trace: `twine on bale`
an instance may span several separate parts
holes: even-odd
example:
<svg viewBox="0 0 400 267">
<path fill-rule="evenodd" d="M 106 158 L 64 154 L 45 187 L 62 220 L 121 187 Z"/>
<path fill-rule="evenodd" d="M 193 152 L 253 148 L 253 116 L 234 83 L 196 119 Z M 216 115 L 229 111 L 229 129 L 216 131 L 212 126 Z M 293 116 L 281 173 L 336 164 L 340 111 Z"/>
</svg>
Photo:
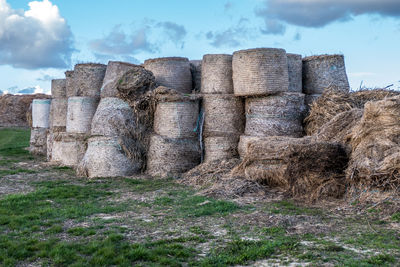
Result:
<svg viewBox="0 0 400 267">
<path fill-rule="evenodd" d="M 201 81 L 202 86 L 201 93 L 206 94 L 233 94 L 232 68 L 232 55 L 222 54 L 209 54 L 203 56 L 202 67 L 201 74 L 202 72 Z"/>
<path fill-rule="evenodd" d="M 32 103 L 32 127 L 35 128 L 49 128 L 50 124 L 50 119 L 49 121 L 50 115 L 50 110 L 51 100 L 49 99 L 34 99 Z"/>
<path fill-rule="evenodd" d="M 68 100 L 67 116 L 66 127 L 66 131 L 72 133 L 90 133 L 91 123 L 92 123 L 92 119 L 95 113 L 99 102 L 99 98 L 87 97 L 69 97 Z"/>
</svg>

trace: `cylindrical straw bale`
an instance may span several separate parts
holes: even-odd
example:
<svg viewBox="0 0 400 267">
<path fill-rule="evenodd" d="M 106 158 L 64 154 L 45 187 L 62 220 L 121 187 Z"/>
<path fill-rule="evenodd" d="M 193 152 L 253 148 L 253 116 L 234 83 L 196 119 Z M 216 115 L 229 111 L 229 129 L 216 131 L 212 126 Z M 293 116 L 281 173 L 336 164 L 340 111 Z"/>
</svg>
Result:
<svg viewBox="0 0 400 267">
<path fill-rule="evenodd" d="M 100 96 L 100 92 L 105 74 L 107 66 L 102 64 L 97 64 L 89 63 L 87 64 L 79 64 L 75 65 L 73 76 L 74 96 L 81 96 L 98 97 Z"/>
<path fill-rule="evenodd" d="M 145 69 L 151 71 L 154 75 L 158 84 L 159 85 L 171 88 L 173 88 L 179 92 L 184 93 L 191 93 L 192 89 L 192 77 L 190 69 L 190 64 L 188 58 L 174 57 L 169 57 L 165 58 L 160 58 L 145 60 L 144 65 Z"/>
<path fill-rule="evenodd" d="M 52 99 L 50 107 L 50 126 L 52 129 L 56 127 L 58 128 L 61 127 L 66 127 L 67 113 L 68 99 L 64 97 L 65 98 L 56 98 Z"/>
<path fill-rule="evenodd" d="M 244 158 L 246 155 L 248 151 L 248 145 L 252 142 L 256 142 L 268 140 L 268 137 L 259 136 L 255 136 L 241 135 L 240 138 L 238 145 L 238 152 L 241 158 Z"/>
<path fill-rule="evenodd" d="M 257 98 L 246 98 L 246 119 L 245 134 L 252 136 L 286 136 L 299 137 L 303 135 L 302 121 L 304 114 L 304 94 L 300 93 L 282 93 L 277 95 Z"/>
<path fill-rule="evenodd" d="M 106 71 L 101 90 L 101 96 L 102 98 L 107 97 L 116 97 L 118 94 L 117 86 L 118 86 L 119 81 L 124 74 L 135 67 L 137 67 L 137 65 L 132 64 L 124 62 L 110 61 L 109 60 Z"/>
<path fill-rule="evenodd" d="M 289 82 L 288 73 L 287 55 L 284 49 L 266 48 L 261 48 L 257 49 L 253 49 L 237 51 L 233 55 L 232 68 L 233 66 L 233 76 L 234 94 L 237 96 L 244 96 L 261 95 L 274 94 L 280 92 L 284 92 L 288 91 Z"/>
<path fill-rule="evenodd" d="M 292 54 L 288 53 L 287 55 L 288 67 L 289 83 L 289 87 L 288 91 L 291 92 L 297 92 L 301 93 L 302 91 L 302 56 L 297 54 Z"/>
<path fill-rule="evenodd" d="M 325 89 L 329 87 L 334 87 L 340 91 L 348 92 L 350 88 L 346 72 L 345 66 L 344 55 L 321 55 L 319 56 L 314 56 L 303 58 L 303 92 L 307 94 L 322 94 Z"/>
<path fill-rule="evenodd" d="M 233 135 L 238 136 L 243 133 L 244 127 L 245 118 L 244 113 L 244 107 L 243 100 L 233 95 L 219 95 L 216 94 L 212 95 L 203 95 L 203 106 L 205 117 L 204 124 L 204 128 L 203 132 L 205 137 L 210 136 L 220 136 Z"/>
<path fill-rule="evenodd" d="M 192 89 L 197 92 L 201 91 L 201 76 L 202 64 L 202 60 L 191 60 L 190 63 L 191 72 L 192 76 Z"/>
<path fill-rule="evenodd" d="M 67 118 L 66 127 L 66 131 L 70 133 L 90 133 L 92 119 L 96 111 L 97 106 L 99 101 L 98 98 L 88 97 L 71 97 L 68 99 Z"/>
<path fill-rule="evenodd" d="M 50 118 L 49 120 L 50 111 L 51 99 L 34 99 L 32 103 L 32 127 L 37 128 L 49 128 L 49 124 Z"/>
<path fill-rule="evenodd" d="M 233 94 L 232 68 L 232 55 L 224 54 L 209 54 L 203 56 L 202 69 L 202 79 L 201 83 L 202 85 L 201 92 L 205 94 Z"/>
<path fill-rule="evenodd" d="M 59 133 L 53 133 L 52 159 L 53 162 L 57 162 L 64 166 L 74 167 L 78 165 L 78 164 L 82 159 L 85 153 L 87 146 L 87 140 L 88 136 L 84 134 L 69 133 L 61 132 Z"/>
<path fill-rule="evenodd" d="M 72 70 L 70 70 L 65 72 L 66 82 L 66 96 L 69 97 L 75 96 L 74 76 L 74 71 Z"/>
<path fill-rule="evenodd" d="M 149 175 L 164 177 L 178 175 L 187 171 L 193 168 L 200 163 L 201 155 L 198 140 L 195 138 L 189 138 L 181 139 L 169 138 L 158 135 L 152 135 L 150 139 L 150 145 L 147 160 L 147 171 Z"/>
<path fill-rule="evenodd" d="M 45 128 L 32 128 L 31 130 L 30 141 L 30 145 L 29 149 L 30 153 L 34 154 L 35 155 L 46 155 L 47 151 L 47 129 Z"/>
<path fill-rule="evenodd" d="M 132 136 L 137 127 L 136 118 L 131 107 L 130 108 L 129 104 L 121 99 L 113 97 L 105 97 L 107 98 L 102 98 L 98 106 L 95 114 L 92 121 L 91 130 L 91 135 L 94 136 L 98 135 L 103 136 L 113 137 L 120 136 Z"/>
<path fill-rule="evenodd" d="M 52 98 L 62 98 L 66 97 L 66 79 L 53 79 L 51 82 L 51 90 Z"/>
<path fill-rule="evenodd" d="M 219 136 L 217 137 L 207 137 L 204 139 L 205 155 L 205 162 L 208 162 L 216 160 L 228 160 L 238 156 L 238 150 L 237 152 L 239 138 L 235 136 Z"/>
<path fill-rule="evenodd" d="M 166 137 L 173 138 L 188 138 L 197 136 L 195 130 L 198 118 L 199 112 L 199 101 L 187 101 L 183 102 L 159 102 L 157 105 L 154 117 L 154 131 L 158 134 Z"/>
<path fill-rule="evenodd" d="M 130 160 L 125 154 L 123 149 L 122 149 L 117 137 L 103 137 L 99 136 L 97 137 L 93 137 L 88 140 L 88 148 L 82 160 L 77 169 L 79 175 L 91 178 L 96 177 L 112 177 L 129 176 L 139 172 L 142 166 L 141 162 L 136 163 Z"/>
</svg>

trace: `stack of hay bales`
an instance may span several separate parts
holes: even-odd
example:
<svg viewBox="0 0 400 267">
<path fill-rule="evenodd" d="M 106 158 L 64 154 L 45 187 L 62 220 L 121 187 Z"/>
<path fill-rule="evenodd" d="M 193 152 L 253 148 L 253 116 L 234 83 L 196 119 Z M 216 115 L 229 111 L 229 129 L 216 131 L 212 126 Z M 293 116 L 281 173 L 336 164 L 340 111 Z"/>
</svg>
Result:
<svg viewBox="0 0 400 267">
<path fill-rule="evenodd" d="M 68 100 L 67 107 L 66 132 L 60 132 L 53 135 L 52 161 L 57 162 L 65 166 L 76 167 L 81 160 L 86 150 L 86 141 L 90 133 L 92 119 L 96 110 L 99 100 L 101 86 L 105 75 L 106 65 L 89 63 L 87 64 L 79 64 L 75 65 L 74 72 L 70 71 L 66 72 L 66 89 Z"/>
<path fill-rule="evenodd" d="M 203 98 L 204 124 L 203 134 L 204 140 L 204 149 L 205 155 L 204 162 L 210 162 L 216 160 L 227 160 L 236 157 L 238 153 L 237 149 L 240 135 L 243 133 L 244 125 L 244 115 L 243 100 L 233 94 L 232 67 L 232 55 L 222 54 L 210 54 L 204 55 L 202 63 L 201 86 L 201 91 Z"/>
<path fill-rule="evenodd" d="M 34 99 L 32 103 L 32 124 L 30 142 L 30 147 L 29 149 L 32 154 L 37 155 L 45 156 L 47 153 L 47 131 L 50 125 L 49 119 L 50 111 L 51 99 Z"/>
<path fill-rule="evenodd" d="M 247 146 L 250 141 L 261 140 L 266 137 L 273 136 L 301 137 L 303 134 L 302 122 L 304 109 L 304 96 L 301 92 L 299 84 L 301 75 L 300 61 L 301 57 L 298 55 L 287 55 L 284 49 L 262 48 L 237 51 L 233 55 L 233 75 L 234 95 L 245 97 L 245 106 L 246 122 L 244 134 L 240 137 L 239 150 L 241 158 L 245 155 Z"/>
<path fill-rule="evenodd" d="M 199 143 L 197 138 L 197 134 L 195 130 L 199 112 L 199 96 L 183 94 L 175 90 L 164 87 L 159 87 L 154 91 L 157 104 L 156 110 L 154 116 L 154 130 L 155 134 L 151 135 L 147 161 L 147 173 L 153 176 L 164 177 L 178 175 L 187 171 L 199 164 L 201 159 Z"/>
</svg>

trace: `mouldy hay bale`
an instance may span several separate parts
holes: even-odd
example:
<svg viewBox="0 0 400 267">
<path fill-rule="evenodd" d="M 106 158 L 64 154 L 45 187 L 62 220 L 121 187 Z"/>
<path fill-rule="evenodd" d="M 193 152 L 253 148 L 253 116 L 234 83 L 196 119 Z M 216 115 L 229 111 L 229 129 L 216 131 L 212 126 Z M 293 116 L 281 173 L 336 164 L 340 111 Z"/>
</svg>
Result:
<svg viewBox="0 0 400 267">
<path fill-rule="evenodd" d="M 142 166 L 142 162 L 134 162 L 129 159 L 122 148 L 118 138 L 114 137 L 93 137 L 88 140 L 88 148 L 82 160 L 77 167 L 77 172 L 79 176 L 83 176 L 91 178 L 98 177 L 113 177 L 128 176 L 132 175 L 140 170 Z"/>
<path fill-rule="evenodd" d="M 150 138 L 150 144 L 147 161 L 147 173 L 150 175 L 163 177 L 179 175 L 191 169 L 200 163 L 201 155 L 199 145 L 197 139 L 193 138 L 177 139 L 168 138 L 158 135 L 152 135 Z"/>
<path fill-rule="evenodd" d="M 352 147 L 352 153 L 346 177 L 349 184 L 356 186 L 360 184 L 369 187 L 373 187 L 385 190 L 391 189 L 398 190 L 400 183 L 400 140 L 399 136 L 400 128 L 400 95 L 392 98 L 388 98 L 381 101 L 371 102 L 366 103 L 363 115 L 358 125 L 354 127 L 350 137 L 350 143 Z"/>
<path fill-rule="evenodd" d="M 92 119 L 96 111 L 99 100 L 98 98 L 88 97 L 68 97 L 67 119 L 66 126 L 66 131 L 70 133 L 90 133 Z"/>
<path fill-rule="evenodd" d="M 66 82 L 66 96 L 69 97 L 75 96 L 74 76 L 74 71 L 72 70 L 70 70 L 65 72 Z"/>
<path fill-rule="evenodd" d="M 200 92 L 201 90 L 201 80 L 202 74 L 201 76 L 202 64 L 202 60 L 190 60 L 190 66 L 192 77 L 192 89 L 196 92 Z"/>
<path fill-rule="evenodd" d="M 344 55 L 321 55 L 317 56 L 312 56 L 303 58 L 303 92 L 307 94 L 322 94 L 325 88 L 333 86 L 338 90 L 348 92 L 350 88 L 346 72 L 344 59 Z"/>
<path fill-rule="evenodd" d="M 205 137 L 212 136 L 222 136 L 233 135 L 238 136 L 243 133 L 245 120 L 244 115 L 244 107 L 242 99 L 229 94 L 216 94 L 212 95 L 203 95 L 203 108 L 205 116 L 204 124 L 204 128 L 203 132 Z"/>
<path fill-rule="evenodd" d="M 233 94 L 232 68 L 232 55 L 222 54 L 208 54 L 203 56 L 201 75 L 201 82 L 202 86 L 201 89 L 201 93 L 206 94 Z"/>
<path fill-rule="evenodd" d="M 66 79 L 53 79 L 51 82 L 51 92 L 52 98 L 65 98 L 66 96 Z"/>
<path fill-rule="evenodd" d="M 286 136 L 299 137 L 303 136 L 302 120 L 304 115 L 304 94 L 300 93 L 281 93 L 276 95 L 263 97 L 251 98 L 247 98 L 245 104 L 246 119 L 245 134 L 251 136 Z"/>
<path fill-rule="evenodd" d="M 239 140 L 238 147 L 238 153 L 242 159 L 243 158 L 246 156 L 246 155 L 248 151 L 248 145 L 253 142 L 258 142 L 268 140 L 269 137 L 259 136 L 253 136 L 241 135 Z"/>
<path fill-rule="evenodd" d="M 66 127 L 67 114 L 68 104 L 68 99 L 64 97 L 65 98 L 56 98 L 52 99 L 50 107 L 50 127 L 53 128 L 58 127 L 56 128 L 62 127 Z"/>
<path fill-rule="evenodd" d="M 291 92 L 297 92 L 301 93 L 302 91 L 302 56 L 297 54 L 292 54 L 288 53 L 287 56 L 288 68 L 289 84 L 288 91 Z"/>
<path fill-rule="evenodd" d="M 51 99 L 34 99 L 32 103 L 32 127 L 37 128 L 49 128 L 49 119 L 50 111 Z"/>
<path fill-rule="evenodd" d="M 52 162 L 56 162 L 63 166 L 73 167 L 77 166 L 82 159 L 85 153 L 87 146 L 87 141 L 88 135 L 84 134 L 59 132 L 60 133 L 53 133 L 52 161 Z"/>
<path fill-rule="evenodd" d="M 232 65 L 233 69 L 233 76 L 234 94 L 237 96 L 265 95 L 288 91 L 289 83 L 287 57 L 284 49 L 264 48 L 260 48 L 258 49 L 253 49 L 237 51 L 233 55 Z"/>
<path fill-rule="evenodd" d="M 209 136 L 204 139 L 205 155 L 205 162 L 208 162 L 218 160 L 228 160 L 238 156 L 238 152 L 237 152 L 239 137 L 235 136 L 219 136 L 215 137 Z"/>
<path fill-rule="evenodd" d="M 116 97 L 118 93 L 117 87 L 119 83 L 122 76 L 128 71 L 136 67 L 140 67 L 138 65 L 130 64 L 131 63 L 113 61 L 109 61 L 107 67 L 104 78 L 103 83 L 101 90 L 101 96 L 102 98 L 107 97 Z"/>
<path fill-rule="evenodd" d="M 182 93 L 191 93 L 192 87 L 192 77 L 190 69 L 190 64 L 188 58 L 176 57 L 168 57 L 164 58 L 149 59 L 144 62 L 144 67 L 153 73 L 156 79 L 156 82 L 160 85 L 168 87 L 173 88 Z"/>
<path fill-rule="evenodd" d="M 74 66 L 73 81 L 74 95 L 68 95 L 68 97 L 77 96 L 100 97 L 100 90 L 102 85 L 106 70 L 107 66 L 102 64 L 86 63 L 88 64 L 78 64 Z"/>
<path fill-rule="evenodd" d="M 29 150 L 31 154 L 38 155 L 46 155 L 47 151 L 47 146 L 46 148 L 47 142 L 47 129 L 45 128 L 32 128 L 31 130 L 30 141 L 30 145 Z"/>
</svg>

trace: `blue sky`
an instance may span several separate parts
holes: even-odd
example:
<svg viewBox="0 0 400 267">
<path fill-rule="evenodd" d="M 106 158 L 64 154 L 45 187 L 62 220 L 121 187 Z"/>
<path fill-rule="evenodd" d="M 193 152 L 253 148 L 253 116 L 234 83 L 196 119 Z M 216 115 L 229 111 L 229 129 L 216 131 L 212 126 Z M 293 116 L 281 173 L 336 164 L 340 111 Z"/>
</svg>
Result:
<svg viewBox="0 0 400 267">
<path fill-rule="evenodd" d="M 106 63 L 110 60 L 121 60 L 137 63 L 149 58 L 168 56 L 182 56 L 200 60 L 205 53 L 230 53 L 241 49 L 259 47 L 279 47 L 304 56 L 319 54 L 344 53 L 350 84 L 353 89 L 358 88 L 361 82 L 367 87 L 380 87 L 392 84 L 396 90 L 400 85 L 400 0 L 205 0 L 201 1 L 169 0 L 88 0 L 84 1 L 70 0 L 44 0 L 40 1 L 18 0 L 0 0 L 0 90 L 14 92 L 30 87 L 37 91 L 49 91 L 51 78 L 63 78 L 65 70 L 73 68 L 76 63 L 92 61 Z"/>
</svg>

